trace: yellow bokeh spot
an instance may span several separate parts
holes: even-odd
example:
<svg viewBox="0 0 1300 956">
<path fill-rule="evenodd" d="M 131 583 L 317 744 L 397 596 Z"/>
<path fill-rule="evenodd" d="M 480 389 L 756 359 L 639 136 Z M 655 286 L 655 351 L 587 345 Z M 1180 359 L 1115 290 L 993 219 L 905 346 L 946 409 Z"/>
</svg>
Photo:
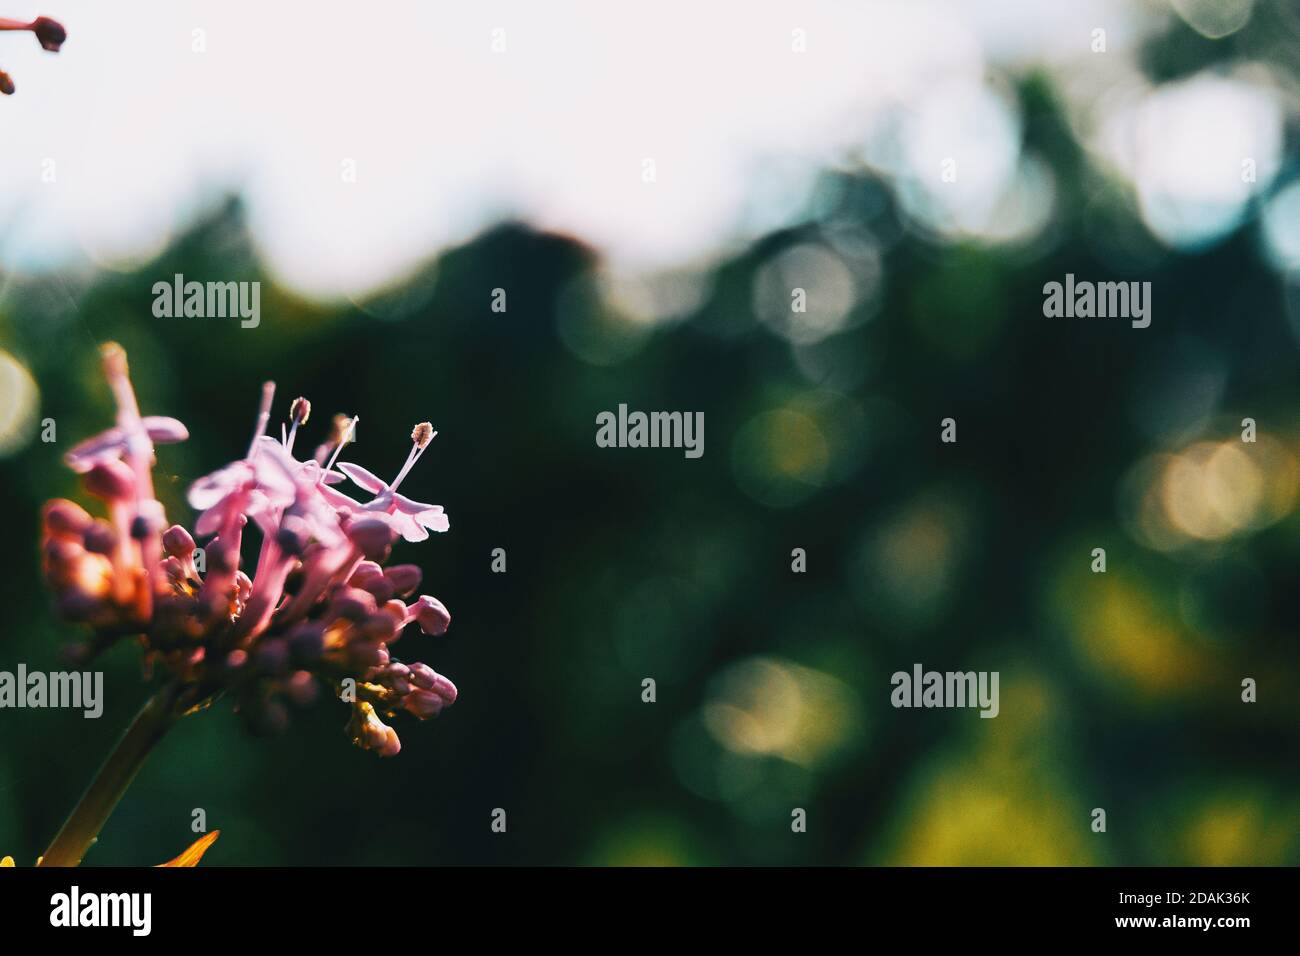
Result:
<svg viewBox="0 0 1300 956">
<path fill-rule="evenodd" d="M 1070 625 L 1071 633 L 1081 654 L 1106 675 L 1123 679 L 1148 691 L 1165 694 L 1194 692 L 1208 678 L 1211 669 L 1205 651 L 1193 641 L 1178 618 L 1160 607 L 1150 593 L 1113 571 L 1105 575 L 1098 575 L 1088 583 L 1093 586 L 1074 590 L 1074 611 Z"/>
<path fill-rule="evenodd" d="M 1194 811 L 1183 828 L 1179 843 L 1188 864 L 1202 866 L 1284 865 L 1291 856 L 1300 839 L 1300 818 L 1294 809 L 1289 813 L 1279 813 L 1255 796 L 1247 794 L 1225 794 L 1209 800 Z"/>
<path fill-rule="evenodd" d="M 1237 436 L 1221 441 L 1199 441 L 1176 453 L 1154 455 L 1140 462 L 1131 472 L 1125 489 L 1131 529 L 1145 545 L 1167 553 L 1200 542 L 1216 542 L 1264 528 L 1291 513 L 1300 490 L 1300 466 L 1295 455 L 1274 438 L 1261 435 L 1255 442 L 1242 442 Z"/>
<path fill-rule="evenodd" d="M 35 382 L 25 367 L 7 352 L 0 350 L 0 457 L 9 455 L 23 447 L 31 438 L 39 401 L 39 392 Z"/>
<path fill-rule="evenodd" d="M 702 709 L 702 716 L 709 733 L 725 748 L 744 757 L 776 756 L 806 767 L 814 766 L 860 734 L 858 701 L 848 686 L 824 673 L 775 658 L 757 658 L 733 665 L 717 680 L 715 693 Z"/>
</svg>

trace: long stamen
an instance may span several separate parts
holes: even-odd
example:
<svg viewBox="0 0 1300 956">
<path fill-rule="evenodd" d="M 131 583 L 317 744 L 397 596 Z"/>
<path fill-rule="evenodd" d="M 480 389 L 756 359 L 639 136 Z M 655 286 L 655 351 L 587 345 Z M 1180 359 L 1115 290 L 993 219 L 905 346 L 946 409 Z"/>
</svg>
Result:
<svg viewBox="0 0 1300 956">
<path fill-rule="evenodd" d="M 291 454 L 299 425 L 307 423 L 311 410 L 311 403 L 303 397 L 298 397 L 293 402 L 290 409 L 291 423 L 287 439 L 284 443 L 287 452 Z"/>
<path fill-rule="evenodd" d="M 425 451 L 436 433 L 429 422 L 421 422 L 415 426 L 411 434 L 413 446 L 404 465 L 388 488 L 389 492 L 395 492 L 398 487 Z"/>
<path fill-rule="evenodd" d="M 262 393 L 262 398 L 257 421 L 247 456 L 249 459 L 253 458 L 258 447 L 258 440 L 263 436 L 268 423 L 275 390 L 275 384 L 272 380 L 263 384 Z"/>
<path fill-rule="evenodd" d="M 325 476 L 333 466 L 342 450 L 344 446 L 350 442 L 355 431 L 356 424 L 359 420 L 359 416 L 355 416 L 350 419 L 347 427 L 333 453 L 324 467 L 318 479 L 318 483 L 322 482 Z"/>
</svg>

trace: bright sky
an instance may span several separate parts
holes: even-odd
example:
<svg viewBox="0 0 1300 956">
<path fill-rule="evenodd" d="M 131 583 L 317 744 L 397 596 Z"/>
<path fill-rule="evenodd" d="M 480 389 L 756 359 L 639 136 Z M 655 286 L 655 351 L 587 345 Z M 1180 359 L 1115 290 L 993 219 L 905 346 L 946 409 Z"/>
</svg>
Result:
<svg viewBox="0 0 1300 956">
<path fill-rule="evenodd" d="M 657 0 L 652 5 L 603 2 L 241 2 L 237 0 L 43 0 L 41 5 L 2 0 L 6 17 L 55 16 L 70 35 L 60 55 L 42 52 L 29 34 L 0 34 L 0 65 L 13 76 L 19 92 L 0 103 L 0 267 L 27 270 L 91 263 L 120 269 L 152 255 L 206 202 L 228 190 L 246 195 L 257 245 L 278 278 L 311 294 L 354 294 L 398 276 L 439 249 L 507 216 L 574 233 L 629 268 L 652 269 L 695 260 L 748 233 L 777 225 L 800 210 L 816 168 L 843 158 L 890 112 L 905 119 L 905 160 L 936 173 L 944 156 L 968 157 L 969 181 L 994 198 L 1018 172 L 1018 120 L 988 77 L 990 65 L 1016 67 L 1033 60 L 1088 64 L 1113 76 L 1132 70 L 1128 50 L 1149 21 L 1135 19 L 1138 6 L 1113 0 L 962 0 L 958 2 L 763 2 L 759 0 Z M 1088 48 L 1093 28 L 1106 28 L 1110 48 L 1103 63 Z M 1234 111 L 1244 102 L 1233 88 L 1209 90 Z M 1158 139 L 1162 130 L 1148 103 L 1145 122 Z M 984 213 L 965 207 L 950 211 L 958 222 Z M 1196 130 L 1185 132 L 1179 147 L 1195 146 Z"/>
</svg>

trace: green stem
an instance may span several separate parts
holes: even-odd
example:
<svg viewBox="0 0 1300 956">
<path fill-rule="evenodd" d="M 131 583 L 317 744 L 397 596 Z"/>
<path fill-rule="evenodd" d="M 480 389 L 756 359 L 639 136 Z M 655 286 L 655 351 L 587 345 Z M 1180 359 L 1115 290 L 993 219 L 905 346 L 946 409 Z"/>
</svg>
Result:
<svg viewBox="0 0 1300 956">
<path fill-rule="evenodd" d="M 176 691 L 174 687 L 166 687 L 150 698 L 129 727 L 41 859 L 39 866 L 78 866 L 148 756 L 179 716 L 176 706 Z"/>
</svg>

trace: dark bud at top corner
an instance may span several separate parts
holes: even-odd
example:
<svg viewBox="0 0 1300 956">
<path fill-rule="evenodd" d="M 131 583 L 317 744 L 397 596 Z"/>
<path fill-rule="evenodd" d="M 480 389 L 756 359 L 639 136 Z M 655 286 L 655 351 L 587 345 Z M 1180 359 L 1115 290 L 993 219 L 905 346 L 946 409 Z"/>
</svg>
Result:
<svg viewBox="0 0 1300 956">
<path fill-rule="evenodd" d="M 58 22 L 47 17 L 39 17 L 32 23 L 32 29 L 42 48 L 52 52 L 58 52 L 67 38 L 67 33 L 64 27 Z"/>
</svg>

